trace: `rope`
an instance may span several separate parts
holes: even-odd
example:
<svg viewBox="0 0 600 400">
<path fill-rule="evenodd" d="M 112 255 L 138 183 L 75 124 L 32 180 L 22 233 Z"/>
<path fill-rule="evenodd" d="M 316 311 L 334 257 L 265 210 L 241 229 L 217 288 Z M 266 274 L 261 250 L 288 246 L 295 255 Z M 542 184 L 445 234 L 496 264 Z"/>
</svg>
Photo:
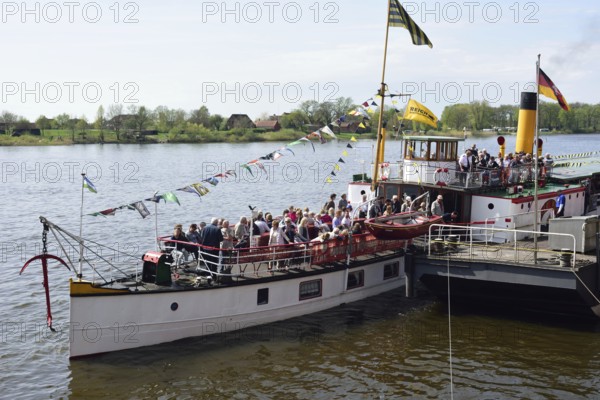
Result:
<svg viewBox="0 0 600 400">
<path fill-rule="evenodd" d="M 598 298 L 589 288 L 581 279 L 577 274 L 574 268 L 572 268 L 572 271 L 575 276 L 577 279 L 585 288 L 589 293 L 595 300 L 598 304 L 599 305 L 600 305 L 600 301 Z"/>
<path fill-rule="evenodd" d="M 447 288 L 448 296 L 447 300 L 448 308 L 448 322 L 449 358 L 450 380 L 450 389 L 451 399 L 453 399 L 453 373 L 452 350 L 452 335 L 451 312 L 451 305 L 450 298 L 451 300 L 450 285 L 450 254 L 447 260 Z"/>
</svg>

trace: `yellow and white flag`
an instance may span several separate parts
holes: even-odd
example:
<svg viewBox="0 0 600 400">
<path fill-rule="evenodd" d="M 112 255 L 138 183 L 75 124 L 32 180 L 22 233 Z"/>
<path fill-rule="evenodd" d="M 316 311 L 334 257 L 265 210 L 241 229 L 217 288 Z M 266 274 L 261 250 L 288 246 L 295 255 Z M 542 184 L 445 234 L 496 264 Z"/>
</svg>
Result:
<svg viewBox="0 0 600 400">
<path fill-rule="evenodd" d="M 415 100 L 411 99 L 408 103 L 405 110 L 404 119 L 407 120 L 411 120 L 429 125 L 437 129 L 438 127 L 438 118 L 426 107 L 420 103 Z"/>
</svg>

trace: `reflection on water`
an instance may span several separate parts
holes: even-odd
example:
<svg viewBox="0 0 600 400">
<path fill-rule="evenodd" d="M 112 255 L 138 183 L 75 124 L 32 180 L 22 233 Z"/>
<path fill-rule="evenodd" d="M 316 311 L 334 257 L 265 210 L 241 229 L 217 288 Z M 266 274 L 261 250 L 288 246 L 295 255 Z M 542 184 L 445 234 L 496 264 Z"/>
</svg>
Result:
<svg viewBox="0 0 600 400">
<path fill-rule="evenodd" d="M 173 343 L 111 354 L 70 363 L 71 377 L 69 388 L 73 397 L 86 397 L 101 392 L 110 397 L 118 397 L 126 393 L 128 398 L 299 398 L 303 399 L 362 398 L 450 398 L 450 374 L 447 318 L 442 307 L 428 298 L 406 299 L 398 291 L 309 316 L 218 336 L 183 340 Z M 560 328 L 475 315 L 461 315 L 452 317 L 453 372 L 456 398 L 534 398 L 595 397 L 600 383 L 596 371 L 600 362 L 597 351 L 600 340 L 594 334 Z"/>
<path fill-rule="evenodd" d="M 2 396 L 9 398 L 85 397 L 144 398 L 289 398 L 312 399 L 351 398 L 449 398 L 448 322 L 444 308 L 429 299 L 408 300 L 398 291 L 314 315 L 215 337 L 200 338 L 68 362 L 68 318 L 69 300 L 66 281 L 72 275 L 62 267 L 50 266 L 50 278 L 53 315 L 58 334 L 45 329 L 45 305 L 39 264 L 31 265 L 22 277 L 17 273 L 25 260 L 39 252 L 41 235 L 40 214 L 77 233 L 81 195 L 80 170 L 85 165 L 98 190 L 97 194 L 85 193 L 84 213 L 90 213 L 151 197 L 154 192 L 173 190 L 204 179 L 223 165 L 227 170 L 281 147 L 284 143 L 242 144 L 128 146 L 111 145 L 34 148 L 1 148 L 3 205 L 0 209 L 2 232 L 0 260 L 3 274 L 0 360 Z M 600 383 L 597 374 L 600 361 L 598 333 L 587 327 L 577 327 L 569 323 L 554 325 L 519 319 L 458 313 L 452 315 L 454 385 L 456 398 L 598 398 Z M 219 215 L 235 221 L 252 205 L 278 214 L 289 205 L 318 209 L 332 192 L 343 193 L 350 175 L 371 169 L 356 160 L 370 160 L 373 143 L 360 141 L 349 153 L 334 184 L 323 182 L 346 147 L 346 143 L 331 143 L 324 145 L 294 147 L 295 156 L 285 156 L 270 168 L 268 176 L 245 176 L 221 183 L 202 199 L 177 191 L 182 205 L 160 203 L 158 219 L 159 233 L 169 233 L 175 223 L 199 222 Z M 138 254 L 153 246 L 154 218 L 141 219 L 136 211 L 123 211 L 110 218 L 84 216 L 84 236 Z M 581 152 L 600 147 L 600 135 L 547 136 L 544 150 L 556 154 Z M 465 147 L 474 142 L 492 154 L 497 152 L 496 138 L 469 140 Z M 400 142 L 392 141 L 386 145 L 391 162 L 400 157 Z M 514 137 L 508 137 L 508 150 L 514 145 Z"/>
</svg>

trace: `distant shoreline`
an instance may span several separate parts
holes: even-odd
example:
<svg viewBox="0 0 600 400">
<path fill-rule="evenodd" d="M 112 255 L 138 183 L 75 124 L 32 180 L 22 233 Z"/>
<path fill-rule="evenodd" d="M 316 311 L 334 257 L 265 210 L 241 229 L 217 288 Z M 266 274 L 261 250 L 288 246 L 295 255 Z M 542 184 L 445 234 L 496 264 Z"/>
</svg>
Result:
<svg viewBox="0 0 600 400">
<path fill-rule="evenodd" d="M 235 131 L 213 131 L 210 135 L 162 134 L 147 136 L 133 136 L 126 133 L 121 133 L 118 141 L 115 132 L 102 131 L 89 130 L 84 134 L 73 134 L 64 130 L 47 130 L 41 135 L 26 134 L 19 136 L 0 135 L 0 146 L 6 147 L 23 146 L 58 146 L 96 144 L 191 144 L 214 143 L 247 143 L 292 141 L 297 140 L 307 135 L 305 132 L 293 130 L 284 130 L 276 132 L 257 132 L 250 130 L 245 132 Z M 407 133 L 406 136 L 416 136 L 420 135 L 461 137 L 468 138 L 503 136 L 514 136 L 517 132 L 500 132 L 466 131 L 466 136 L 464 131 L 430 131 L 423 133 Z M 348 140 L 353 137 L 358 140 L 363 139 L 372 140 L 376 138 L 376 133 L 340 133 L 336 135 L 339 140 Z M 575 133 L 551 131 L 549 132 L 540 132 L 540 135 L 599 134 L 599 132 L 581 132 Z M 399 140 L 397 136 L 388 132 L 386 140 Z"/>
</svg>

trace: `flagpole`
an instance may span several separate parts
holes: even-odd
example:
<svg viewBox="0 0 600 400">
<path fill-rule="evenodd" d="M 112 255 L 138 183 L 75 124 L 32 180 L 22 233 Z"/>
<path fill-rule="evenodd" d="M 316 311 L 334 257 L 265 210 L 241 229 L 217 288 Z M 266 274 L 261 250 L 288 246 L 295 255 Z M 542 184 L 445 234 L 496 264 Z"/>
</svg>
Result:
<svg viewBox="0 0 600 400">
<path fill-rule="evenodd" d="M 539 151 L 539 102 L 540 66 L 541 54 L 538 54 L 538 59 L 536 65 L 536 90 L 537 94 L 536 99 L 537 103 L 536 108 L 535 137 L 535 143 L 536 157 L 534 157 L 535 162 L 534 169 L 534 223 L 533 228 L 534 232 L 534 263 L 537 263 L 537 245 L 538 217 L 539 213 L 538 204 L 538 184 L 539 160 L 540 156 Z"/>
<path fill-rule="evenodd" d="M 383 63 L 381 85 L 380 93 L 381 97 L 381 104 L 378 124 L 377 143 L 371 189 L 375 191 L 377 187 L 378 179 L 378 171 L 380 163 L 382 162 L 383 154 L 381 154 L 381 149 L 383 145 L 384 139 L 383 121 L 384 115 L 385 83 L 385 76 L 387 57 L 387 55 L 390 22 L 390 13 L 391 5 L 390 0 L 388 0 L 388 7 L 386 15 L 387 19 L 386 26 L 386 34 L 385 39 Z"/>
<path fill-rule="evenodd" d="M 158 235 L 158 202 L 154 201 L 155 207 L 155 232 L 156 250 L 159 251 L 160 251 L 160 243 Z M 155 199 L 158 192 L 157 190 L 154 194 L 153 199 Z"/>
<path fill-rule="evenodd" d="M 79 239 L 79 271 L 78 278 L 80 282 L 82 278 L 83 258 L 83 239 L 82 234 L 83 218 L 84 196 L 84 191 L 85 177 L 86 175 L 83 171 L 81 174 L 82 178 L 81 191 L 81 199 L 80 216 Z"/>
</svg>

